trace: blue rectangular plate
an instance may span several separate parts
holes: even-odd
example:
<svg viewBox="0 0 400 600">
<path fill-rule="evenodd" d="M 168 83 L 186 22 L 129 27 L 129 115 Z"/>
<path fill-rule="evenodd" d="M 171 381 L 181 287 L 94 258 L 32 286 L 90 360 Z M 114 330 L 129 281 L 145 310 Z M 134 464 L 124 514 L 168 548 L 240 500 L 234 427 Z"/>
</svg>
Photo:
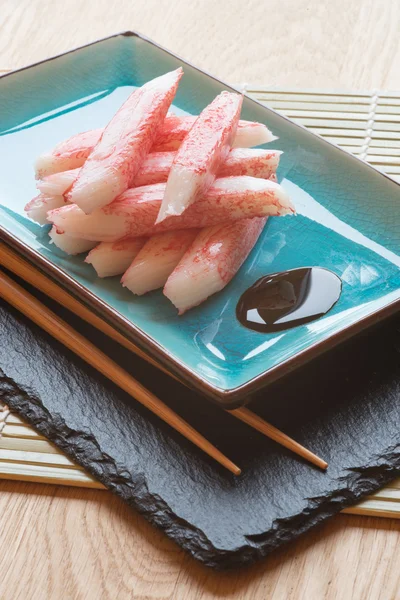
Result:
<svg viewBox="0 0 400 600">
<path fill-rule="evenodd" d="M 242 118 L 264 122 L 280 139 L 272 145 L 284 151 L 279 171 L 279 179 L 290 194 L 298 212 L 297 217 L 271 218 L 257 245 L 235 278 L 223 291 L 181 317 L 160 291 L 139 298 L 122 288 L 117 278 L 102 280 L 95 277 L 92 268 L 79 257 L 71 258 L 49 245 L 46 227 L 40 227 L 25 218 L 23 207 L 36 193 L 33 166 L 35 157 L 75 133 L 105 125 L 134 87 L 183 64 L 185 73 L 173 106 L 179 112 L 197 114 L 222 90 L 231 88 L 135 33 L 126 32 L 0 77 L 0 236 L 83 300 L 132 340 L 183 380 L 228 408 L 244 404 L 252 392 L 368 326 L 393 313 L 400 308 L 400 188 L 398 184 L 372 167 L 249 98 L 244 99 Z M 321 266 L 336 272 L 344 282 L 341 298 L 330 313 L 316 321 L 284 332 L 264 334 L 246 329 L 235 318 L 235 307 L 240 294 L 262 275 L 302 266 Z"/>
</svg>

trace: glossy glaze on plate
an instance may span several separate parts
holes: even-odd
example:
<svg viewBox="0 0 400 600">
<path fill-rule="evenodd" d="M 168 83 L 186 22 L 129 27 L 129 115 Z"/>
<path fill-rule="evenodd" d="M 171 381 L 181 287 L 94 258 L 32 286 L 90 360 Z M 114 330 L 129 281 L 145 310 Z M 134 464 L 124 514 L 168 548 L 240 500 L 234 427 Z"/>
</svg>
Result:
<svg viewBox="0 0 400 600">
<path fill-rule="evenodd" d="M 33 164 L 36 156 L 77 132 L 104 126 L 135 86 L 182 64 L 185 72 L 175 100 L 175 110 L 180 113 L 198 114 L 226 86 L 139 36 L 130 34 L 116 36 L 9 75 L 0 79 L 0 220 L 2 237 L 12 242 L 59 279 L 68 280 L 68 285 L 144 347 L 193 385 L 228 407 L 246 401 L 250 391 L 270 381 L 344 338 L 398 309 L 400 296 L 400 222 L 399 217 L 400 187 L 388 177 L 250 99 L 244 99 L 242 118 L 263 122 L 280 138 L 272 146 L 283 151 L 278 176 L 297 208 L 298 217 L 271 218 L 257 245 L 235 278 L 224 290 L 199 307 L 180 317 L 159 291 L 142 298 L 135 298 L 120 286 L 118 279 L 98 280 L 81 257 L 69 258 L 48 244 L 47 228 L 40 228 L 25 217 L 23 207 L 35 194 Z M 263 275 L 304 266 L 318 266 L 330 269 L 343 280 L 342 296 L 329 314 L 316 321 L 284 332 L 264 334 L 244 329 L 235 318 L 236 303 L 244 290 Z"/>
</svg>

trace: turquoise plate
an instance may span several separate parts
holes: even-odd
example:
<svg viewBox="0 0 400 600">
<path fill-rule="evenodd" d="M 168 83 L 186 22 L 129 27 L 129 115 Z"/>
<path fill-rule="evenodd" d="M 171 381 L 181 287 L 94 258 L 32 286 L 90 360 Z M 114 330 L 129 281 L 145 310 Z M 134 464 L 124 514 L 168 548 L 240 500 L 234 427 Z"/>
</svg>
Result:
<svg viewBox="0 0 400 600">
<path fill-rule="evenodd" d="M 121 287 L 117 278 L 102 280 L 96 278 L 91 267 L 83 263 L 82 257 L 70 258 L 48 245 L 47 228 L 40 228 L 25 217 L 23 207 L 36 193 L 32 164 L 36 156 L 76 132 L 104 126 L 133 88 L 182 64 L 185 72 L 174 106 L 182 112 L 197 114 L 223 89 L 231 88 L 137 34 L 127 32 L 95 43 L 0 78 L 0 236 L 77 295 L 178 376 L 228 408 L 245 403 L 252 392 L 337 343 L 399 309 L 400 301 L 400 202 L 399 185 L 377 170 L 251 99 L 245 97 L 242 118 L 265 122 L 280 139 L 272 145 L 284 151 L 278 177 L 290 194 L 299 216 L 270 219 L 257 245 L 237 275 L 224 291 L 214 296 L 201 306 L 180 317 L 159 291 L 138 299 Z M 262 275 L 298 267 L 316 265 L 330 269 L 341 277 L 343 284 L 342 296 L 330 313 L 314 322 L 283 332 L 264 334 L 246 329 L 235 319 L 235 306 L 242 292 Z"/>
</svg>

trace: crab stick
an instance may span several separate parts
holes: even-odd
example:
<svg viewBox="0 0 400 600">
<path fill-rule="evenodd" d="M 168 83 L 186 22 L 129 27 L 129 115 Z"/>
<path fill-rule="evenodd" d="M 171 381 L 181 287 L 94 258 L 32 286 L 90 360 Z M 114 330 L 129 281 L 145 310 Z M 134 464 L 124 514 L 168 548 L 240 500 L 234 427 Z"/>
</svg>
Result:
<svg viewBox="0 0 400 600">
<path fill-rule="evenodd" d="M 48 196 L 42 193 L 27 203 L 24 209 L 28 217 L 32 220 L 41 225 L 48 224 L 47 215 L 48 211 L 59 208 L 66 204 L 63 195 L 52 195 Z"/>
<path fill-rule="evenodd" d="M 267 218 L 252 218 L 232 223 L 219 225 L 201 230 L 192 245 L 183 257 L 168 279 L 164 288 L 164 295 L 175 305 L 180 315 L 190 309 L 200 304 L 212 295 L 220 291 L 230 282 L 245 260 L 256 243 L 265 223 Z"/>
<path fill-rule="evenodd" d="M 162 203 L 156 222 L 159 223 L 169 216 L 182 214 L 200 195 L 205 193 L 215 180 L 220 165 L 224 163 L 227 158 L 235 137 L 243 98 L 238 94 L 222 92 L 202 112 L 188 133 L 177 152 L 170 170 Z"/>
<path fill-rule="evenodd" d="M 85 259 L 85 262 L 92 265 L 98 276 L 102 278 L 119 275 L 124 273 L 130 265 L 141 249 L 146 241 L 146 238 L 134 238 L 111 243 L 103 242 L 95 246 L 89 253 Z"/>
<path fill-rule="evenodd" d="M 102 129 L 96 129 L 76 134 L 56 145 L 52 151 L 40 155 L 36 160 L 34 166 L 37 180 L 52 174 L 81 167 L 85 162 L 93 149 L 99 141 L 104 130 Z"/>
<path fill-rule="evenodd" d="M 99 141 L 90 154 L 67 196 L 67 200 L 79 206 L 84 212 L 89 213 L 108 204 L 132 185 L 134 179 L 162 128 L 165 117 L 176 92 L 183 70 L 179 68 L 147 83 L 133 92 L 106 127 Z"/>
<path fill-rule="evenodd" d="M 128 190 L 112 203 L 87 215 L 75 205 L 67 205 L 48 213 L 48 220 L 71 236 L 96 241 L 116 241 L 120 239 L 153 235 L 165 231 L 204 227 L 245 218 L 260 216 L 281 216 L 295 212 L 287 194 L 280 185 L 269 180 L 250 177 L 230 177 L 217 179 L 207 193 L 185 211 L 182 215 L 168 218 L 158 225 L 154 224 L 164 194 L 165 184 L 157 184 Z"/>
<path fill-rule="evenodd" d="M 267 179 L 277 170 L 282 151 L 248 148 L 232 148 L 226 160 L 220 167 L 218 171 L 218 177 L 247 175 Z M 148 155 L 136 177 L 132 187 L 137 187 L 166 182 L 176 153 L 172 152 L 153 152 Z M 75 181 L 79 173 L 79 168 L 50 175 L 39 181 L 36 186 L 40 192 L 46 195 L 63 195 Z"/>
<path fill-rule="evenodd" d="M 165 284 L 168 278 L 196 237 L 198 230 L 189 229 L 185 230 L 166 232 L 155 235 L 148 240 L 137 255 L 130 266 L 124 274 L 121 280 L 122 285 L 135 294 L 142 295 L 150 291 L 162 288 Z"/>
<path fill-rule="evenodd" d="M 52 174 L 81 167 L 85 162 L 95 146 L 99 141 L 104 129 L 95 129 L 75 135 L 57 145 L 52 151 L 45 153 L 38 157 L 35 164 L 36 178 L 40 179 Z M 197 116 L 188 116 L 180 117 L 171 115 L 166 117 L 161 132 L 152 147 L 152 151 L 176 151 L 196 120 Z M 233 147 L 248 148 L 265 144 L 277 139 L 263 123 L 240 120 L 237 129 Z"/>
<path fill-rule="evenodd" d="M 54 245 L 66 253 L 70 255 L 75 255 L 87 252 L 93 248 L 96 244 L 96 242 L 86 240 L 72 237 L 60 230 L 53 226 L 49 234 L 51 240 Z"/>
</svg>

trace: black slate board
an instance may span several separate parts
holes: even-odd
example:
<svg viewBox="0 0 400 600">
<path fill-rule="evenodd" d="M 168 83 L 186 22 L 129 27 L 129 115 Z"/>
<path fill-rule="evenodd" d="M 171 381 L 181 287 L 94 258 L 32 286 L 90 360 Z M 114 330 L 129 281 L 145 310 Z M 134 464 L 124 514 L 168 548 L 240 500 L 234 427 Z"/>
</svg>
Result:
<svg viewBox="0 0 400 600">
<path fill-rule="evenodd" d="M 223 568 L 249 563 L 287 542 L 388 482 L 400 474 L 400 339 L 398 317 L 332 351 L 266 389 L 255 398 L 250 408 L 329 461 L 329 470 L 323 473 L 257 433 L 228 414 L 128 353 L 69 313 L 46 300 L 48 305 L 105 351 L 168 403 L 242 468 L 244 474 L 238 479 L 226 472 L 179 435 L 14 310 L 0 302 L 0 398 L 113 491 L 138 510 L 196 558 L 209 566 Z"/>
</svg>

